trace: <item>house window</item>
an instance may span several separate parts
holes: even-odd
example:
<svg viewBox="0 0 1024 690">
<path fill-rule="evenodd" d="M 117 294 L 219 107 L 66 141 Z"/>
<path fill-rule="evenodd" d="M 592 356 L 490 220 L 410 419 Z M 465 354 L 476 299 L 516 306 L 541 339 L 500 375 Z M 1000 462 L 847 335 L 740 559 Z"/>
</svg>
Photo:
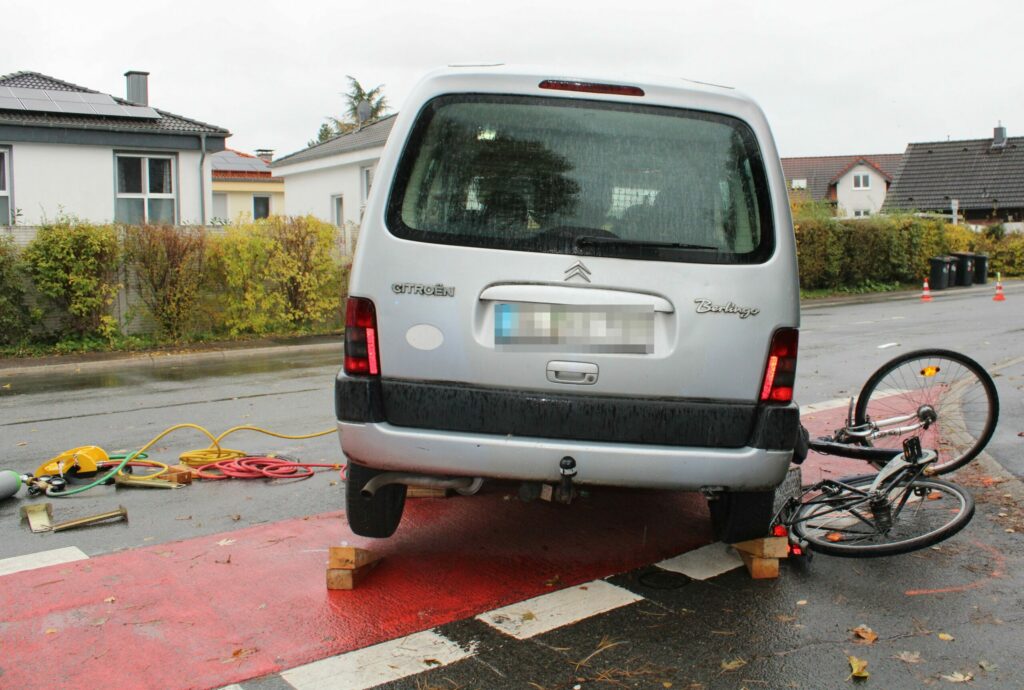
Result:
<svg viewBox="0 0 1024 690">
<path fill-rule="evenodd" d="M 343 195 L 334 195 L 332 198 L 332 209 L 333 223 L 339 228 L 344 227 L 344 214 Z"/>
<path fill-rule="evenodd" d="M 228 216 L 227 203 L 227 193 L 212 193 L 212 215 L 211 222 L 214 224 L 225 224 L 231 221 Z"/>
<path fill-rule="evenodd" d="M 160 223 L 174 224 L 176 212 L 176 194 L 174 180 L 174 161 L 172 157 L 125 154 L 116 154 L 116 173 L 117 177 L 115 215 L 115 222 L 129 224 Z"/>
<path fill-rule="evenodd" d="M 796 190 L 807 190 L 807 180 L 804 178 L 795 178 L 791 180 L 791 189 Z"/>
<path fill-rule="evenodd" d="M 871 211 L 866 209 L 862 210 L 858 209 L 859 210 L 854 210 L 854 217 L 867 217 L 871 215 Z"/>
<path fill-rule="evenodd" d="M 9 149 L 0 149 L 0 225 L 10 225 L 14 223 L 11 214 L 10 189 L 8 180 L 10 176 L 9 169 Z"/>
<path fill-rule="evenodd" d="M 369 195 L 373 180 L 374 169 L 371 167 L 365 167 L 361 169 L 362 187 L 362 203 L 365 205 Z"/>
<path fill-rule="evenodd" d="M 269 217 L 270 213 L 270 197 L 263 195 L 253 195 L 253 218 L 258 220 Z"/>
<path fill-rule="evenodd" d="M 853 185 L 854 189 L 870 189 L 870 175 L 866 174 L 859 174 L 853 176 Z"/>
</svg>

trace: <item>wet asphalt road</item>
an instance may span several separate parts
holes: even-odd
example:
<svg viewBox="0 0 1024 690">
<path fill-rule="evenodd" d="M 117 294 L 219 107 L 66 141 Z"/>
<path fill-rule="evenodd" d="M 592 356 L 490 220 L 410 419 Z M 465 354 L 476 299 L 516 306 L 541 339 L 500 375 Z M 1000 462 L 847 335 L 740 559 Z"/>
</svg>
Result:
<svg viewBox="0 0 1024 690">
<path fill-rule="evenodd" d="M 873 687 L 897 688 L 950 683 L 970 674 L 972 687 L 1024 688 L 1024 661 L 1019 652 L 1024 633 L 1023 518 L 1016 484 L 995 482 L 982 470 L 962 478 L 978 496 L 978 516 L 964 532 L 938 548 L 907 556 L 861 562 L 817 556 L 806 572 L 787 565 L 780 580 L 755 582 L 737 570 L 708 582 L 650 581 L 641 570 L 612 580 L 643 595 L 647 601 L 523 642 L 509 641 L 472 620 L 449 624 L 443 631 L 454 639 L 474 639 L 480 644 L 477 657 L 421 676 L 421 688 L 588 687 L 613 680 L 626 687 L 720 688 L 849 688 L 847 655 L 867 659 Z M 136 448 L 170 424 L 191 420 L 218 432 L 236 424 L 255 424 L 294 434 L 332 428 L 332 378 L 340 359 L 337 354 L 293 355 L 283 352 L 277 356 L 234 362 L 44 374 L 6 376 L 0 369 L 0 444 L 3 467 L 25 472 L 63 449 L 93 443 L 109 450 Z M 963 351 L 994 371 L 1002 402 L 1001 422 L 989 451 L 1010 473 L 1023 477 L 1024 383 L 1024 293 L 998 304 L 985 297 L 947 292 L 930 305 L 907 301 L 814 308 L 804 312 L 797 394 L 802 404 L 855 394 L 870 372 L 898 352 L 930 345 Z M 92 555 L 342 508 L 342 486 L 334 472 L 327 472 L 304 482 L 218 482 L 175 491 L 101 489 L 55 504 L 55 518 L 99 512 L 119 503 L 129 508 L 131 524 L 35 536 L 16 526 L 18 501 L 0 502 L 0 558 L 73 544 Z M 312 461 L 341 461 L 335 435 L 307 441 L 284 441 L 243 433 L 226 445 L 251 451 L 281 451 Z M 163 458 L 207 444 L 196 432 L 184 432 L 159 442 L 153 453 Z M 880 635 L 873 645 L 855 644 L 849 631 L 863 623 Z M 602 646 L 606 647 L 580 666 L 576 664 Z M 416 687 L 409 680 L 392 687 Z"/>
</svg>

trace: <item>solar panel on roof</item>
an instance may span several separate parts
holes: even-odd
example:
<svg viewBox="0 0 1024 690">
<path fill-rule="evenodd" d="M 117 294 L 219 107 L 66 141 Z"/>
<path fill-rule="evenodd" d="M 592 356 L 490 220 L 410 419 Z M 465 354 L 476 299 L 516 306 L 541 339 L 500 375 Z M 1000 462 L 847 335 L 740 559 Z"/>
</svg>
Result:
<svg viewBox="0 0 1024 690">
<path fill-rule="evenodd" d="M 20 101 L 24 107 L 25 110 L 37 112 L 61 112 L 60 106 L 52 101 L 51 100 L 20 98 Z"/>
<path fill-rule="evenodd" d="M 61 102 L 57 104 L 60 106 L 62 112 L 72 114 L 96 115 L 93 105 L 80 102 L 76 103 L 72 102 Z"/>
<path fill-rule="evenodd" d="M 134 118 L 145 119 L 159 119 L 159 115 L 153 108 L 141 106 L 123 106 L 126 116 Z"/>
<path fill-rule="evenodd" d="M 57 102 L 74 102 L 81 103 L 82 101 L 81 94 L 76 92 L 49 90 L 40 90 L 51 100 Z"/>
<path fill-rule="evenodd" d="M 100 115 L 123 117 L 125 116 L 124 110 L 122 106 L 114 104 L 107 105 L 101 104 L 91 104 L 96 113 Z"/>
<path fill-rule="evenodd" d="M 0 95 L 0 109 L 13 110 L 24 110 L 24 107 L 19 99 Z"/>
<path fill-rule="evenodd" d="M 37 99 L 42 97 L 40 89 L 33 89 L 21 87 L 9 87 L 12 96 L 19 98 L 24 98 Z"/>
<path fill-rule="evenodd" d="M 116 102 L 110 95 L 99 93 L 81 93 L 80 96 L 84 102 L 98 104 L 114 105 Z"/>
</svg>

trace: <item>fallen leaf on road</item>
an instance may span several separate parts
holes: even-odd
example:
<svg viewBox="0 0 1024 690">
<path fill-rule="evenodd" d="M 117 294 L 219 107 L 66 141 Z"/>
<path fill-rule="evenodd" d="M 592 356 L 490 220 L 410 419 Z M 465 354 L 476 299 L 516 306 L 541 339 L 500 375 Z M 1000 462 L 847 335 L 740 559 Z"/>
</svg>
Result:
<svg viewBox="0 0 1024 690">
<path fill-rule="evenodd" d="M 942 632 L 937 635 L 940 640 L 947 641 L 951 641 L 955 640 L 954 636 L 947 633 Z"/>
<path fill-rule="evenodd" d="M 58 630 L 53 628 L 47 628 L 45 632 L 46 635 L 50 635 L 55 634 L 59 631 Z"/>
<path fill-rule="evenodd" d="M 536 619 L 536 615 L 529 611 L 528 611 L 522 615 L 521 618 L 522 621 L 531 621 Z"/>
<path fill-rule="evenodd" d="M 561 583 L 560 576 L 556 574 L 555 576 L 549 579 L 544 582 L 545 586 L 550 587 L 555 587 Z"/>
<path fill-rule="evenodd" d="M 257 651 L 257 648 L 241 648 L 233 650 L 231 657 L 226 659 L 222 659 L 222 663 L 229 663 L 243 659 L 253 654 Z"/>
<path fill-rule="evenodd" d="M 729 672 L 737 670 L 747 665 L 747 661 L 738 657 L 731 660 L 723 660 L 720 665 L 722 670 L 726 672 Z"/>
<path fill-rule="evenodd" d="M 20 442 L 16 444 L 19 447 L 23 447 L 28 445 L 28 443 L 26 442 Z"/>
<path fill-rule="evenodd" d="M 914 664 L 921 663 L 923 660 L 919 652 L 902 651 L 892 657 L 894 659 L 902 661 L 909 664 Z"/>
<path fill-rule="evenodd" d="M 861 679 L 867 679 L 870 675 L 867 669 L 868 662 L 866 660 L 860 659 L 854 656 L 848 656 L 848 661 L 852 672 L 848 678 Z"/>
<path fill-rule="evenodd" d="M 796 602 L 796 605 L 801 606 L 803 606 L 807 604 L 808 603 L 807 600 L 800 600 Z"/>
<path fill-rule="evenodd" d="M 423 663 L 429 666 L 440 666 L 442 665 L 440 661 L 433 658 L 423 659 Z"/>
<path fill-rule="evenodd" d="M 865 625 L 861 625 L 851 630 L 857 638 L 867 644 L 872 644 L 878 639 L 878 635 L 869 627 Z"/>
<path fill-rule="evenodd" d="M 241 515 L 239 514 L 234 514 L 230 516 L 233 521 L 237 521 L 241 520 Z"/>
<path fill-rule="evenodd" d="M 192 519 L 192 515 L 186 515 L 182 516 L 178 516 L 174 519 L 180 521 L 188 520 Z"/>
<path fill-rule="evenodd" d="M 940 675 L 940 678 L 952 683 L 966 683 L 974 679 L 972 674 L 964 674 L 959 672 L 955 672 L 948 675 Z"/>
<path fill-rule="evenodd" d="M 113 603 L 116 601 L 116 597 L 112 596 L 105 598 L 104 601 L 106 603 Z"/>
<path fill-rule="evenodd" d="M 989 672 L 996 670 L 998 667 L 997 665 L 986 660 L 980 660 L 979 665 L 984 671 Z"/>
<path fill-rule="evenodd" d="M 797 620 L 796 616 L 793 616 L 782 614 L 776 616 L 776 620 L 780 622 L 786 623 L 791 622 Z"/>
<path fill-rule="evenodd" d="M 220 546 L 228 546 L 233 544 L 237 541 L 234 539 L 229 539 L 225 538 L 215 543 Z"/>
<path fill-rule="evenodd" d="M 9 383 L 2 385 L 3 390 L 4 389 L 11 389 L 11 384 Z"/>
<path fill-rule="evenodd" d="M 108 618 L 100 618 L 93 621 L 92 621 L 90 625 L 94 627 L 98 627 L 103 625 L 107 622 Z"/>
</svg>

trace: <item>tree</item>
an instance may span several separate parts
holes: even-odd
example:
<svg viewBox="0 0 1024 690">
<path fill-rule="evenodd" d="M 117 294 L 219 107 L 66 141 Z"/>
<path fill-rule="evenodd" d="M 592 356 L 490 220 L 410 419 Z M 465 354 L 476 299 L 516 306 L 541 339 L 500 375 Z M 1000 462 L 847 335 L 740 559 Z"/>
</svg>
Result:
<svg viewBox="0 0 1024 690">
<path fill-rule="evenodd" d="M 335 136 L 335 132 L 327 122 L 324 122 L 320 127 L 316 138 L 312 139 L 307 142 L 307 147 L 311 147 L 327 141 Z"/>
<path fill-rule="evenodd" d="M 378 85 L 367 91 L 353 76 L 346 75 L 349 82 L 349 90 L 343 94 L 345 101 L 345 110 L 341 117 L 328 116 L 321 126 L 316 139 L 310 140 L 309 146 L 321 143 L 332 137 L 357 130 L 360 125 L 358 113 L 359 104 L 365 100 L 369 106 L 369 114 L 364 123 L 371 123 L 386 115 L 389 107 L 386 97 L 383 92 L 384 85 Z"/>
</svg>

